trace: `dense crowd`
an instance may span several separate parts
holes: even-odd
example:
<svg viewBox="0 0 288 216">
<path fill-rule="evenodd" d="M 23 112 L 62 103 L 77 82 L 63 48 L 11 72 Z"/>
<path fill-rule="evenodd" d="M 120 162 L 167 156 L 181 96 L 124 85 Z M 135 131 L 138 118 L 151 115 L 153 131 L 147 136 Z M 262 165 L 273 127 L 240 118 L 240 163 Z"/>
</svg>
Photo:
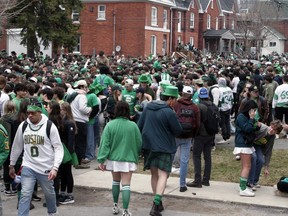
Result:
<svg viewBox="0 0 288 216">
<path fill-rule="evenodd" d="M 0 157 L 4 172 L 5 195 L 18 195 L 19 215 L 28 215 L 33 206 L 30 200 L 41 200 L 37 195 L 37 181 L 45 193 L 48 215 L 57 215 L 56 205 L 74 203 L 72 166 L 78 169 L 87 169 L 91 161 L 97 159 L 101 170 L 110 170 L 112 174 L 113 214 L 119 214 L 118 200 L 122 183 L 123 216 L 129 216 L 130 186 L 132 173 L 136 170 L 140 155 L 144 157 L 144 169 L 151 170 L 151 186 L 154 194 L 153 205 L 149 215 L 159 216 L 164 209 L 162 199 L 168 177 L 172 167 L 179 167 L 180 192 L 185 192 L 190 187 L 210 186 L 210 178 L 212 166 L 211 150 L 215 149 L 215 134 L 220 133 L 223 139 L 219 143 L 230 142 L 231 133 L 235 133 L 235 147 L 233 153 L 241 162 L 239 192 L 241 196 L 255 196 L 255 191 L 260 185 L 259 178 L 263 166 L 265 175 L 269 175 L 269 165 L 275 138 L 283 131 L 288 129 L 288 64 L 285 54 L 280 55 L 276 53 L 266 56 L 261 56 L 258 61 L 238 59 L 233 55 L 222 56 L 211 54 L 203 55 L 199 52 L 191 54 L 188 59 L 182 56 L 132 57 L 121 55 L 107 57 L 101 50 L 96 57 L 68 54 L 51 58 L 40 53 L 34 58 L 28 58 L 25 54 L 9 53 L 2 51 L 0 57 L 0 111 L 1 115 L 0 124 L 0 147 L 3 153 Z M 194 172 L 194 182 L 186 182 L 190 152 L 192 148 Z M 282 178 L 279 184 L 284 192 L 287 178 Z M 203 176 L 201 168 L 201 157 L 203 153 L 205 162 Z M 21 175 L 21 183 L 12 184 L 14 178 Z M 230 123 L 234 117 L 235 125 Z"/>
</svg>

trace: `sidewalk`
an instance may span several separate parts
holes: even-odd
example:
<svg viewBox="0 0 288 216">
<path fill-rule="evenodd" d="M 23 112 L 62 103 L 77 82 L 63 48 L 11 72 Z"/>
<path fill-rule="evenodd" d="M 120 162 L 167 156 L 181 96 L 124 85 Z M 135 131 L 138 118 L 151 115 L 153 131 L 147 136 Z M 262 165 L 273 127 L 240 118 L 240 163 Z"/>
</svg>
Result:
<svg viewBox="0 0 288 216">
<path fill-rule="evenodd" d="M 233 203 L 234 203 L 263 206 L 268 207 L 284 208 L 288 208 L 287 197 L 280 196 L 275 194 L 273 187 L 262 186 L 261 188 L 257 189 L 255 197 L 239 197 L 239 184 L 235 183 L 222 182 L 210 181 L 210 187 L 203 186 L 202 188 L 190 188 L 189 186 L 187 191 L 183 193 L 179 192 L 179 177 L 169 177 L 166 188 L 165 192 L 165 196 L 172 196 L 181 198 L 196 199 L 200 199 Z M 103 172 L 98 170 L 93 170 L 97 165 L 95 161 L 90 163 L 91 168 L 86 170 L 73 170 L 74 178 L 74 182 L 75 186 L 96 188 L 103 189 L 111 190 L 112 178 L 111 173 L 107 171 Z M 132 178 L 131 187 L 131 191 L 142 194 L 152 194 L 150 183 L 150 175 L 140 174 L 133 174 Z M 189 182 L 192 179 L 188 179 Z"/>
</svg>

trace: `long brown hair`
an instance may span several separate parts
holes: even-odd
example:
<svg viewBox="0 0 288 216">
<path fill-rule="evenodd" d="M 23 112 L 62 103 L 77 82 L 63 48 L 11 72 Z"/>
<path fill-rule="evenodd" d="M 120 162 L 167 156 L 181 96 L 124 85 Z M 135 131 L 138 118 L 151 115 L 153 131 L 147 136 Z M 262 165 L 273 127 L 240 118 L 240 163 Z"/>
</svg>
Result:
<svg viewBox="0 0 288 216">
<path fill-rule="evenodd" d="M 64 110 L 65 112 L 65 116 L 63 116 L 63 119 L 65 119 L 69 121 L 73 122 L 73 123 L 75 127 L 75 134 L 77 133 L 77 129 L 76 125 L 72 112 L 70 104 L 68 102 L 64 102 L 59 106 L 61 106 L 61 110 Z"/>
</svg>

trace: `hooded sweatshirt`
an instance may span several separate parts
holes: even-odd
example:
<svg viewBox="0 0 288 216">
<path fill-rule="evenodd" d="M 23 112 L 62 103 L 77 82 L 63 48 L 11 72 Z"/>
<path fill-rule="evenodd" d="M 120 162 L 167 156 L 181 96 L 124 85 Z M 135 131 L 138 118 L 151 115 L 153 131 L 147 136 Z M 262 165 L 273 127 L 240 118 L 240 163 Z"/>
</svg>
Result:
<svg viewBox="0 0 288 216">
<path fill-rule="evenodd" d="M 22 165 L 28 167 L 38 173 L 44 175 L 48 175 L 50 170 L 54 167 L 58 169 L 62 161 L 64 153 L 58 130 L 54 124 L 51 125 L 50 138 L 47 137 L 46 127 L 48 118 L 43 114 L 41 114 L 42 118 L 38 124 L 34 124 L 30 122 L 29 117 L 27 120 L 28 124 L 23 134 L 22 129 L 24 122 L 21 123 L 17 130 L 12 147 L 10 159 L 10 165 L 15 165 L 18 158 L 24 149 L 24 154 L 23 158 Z"/>
<path fill-rule="evenodd" d="M 177 148 L 176 147 L 175 137 L 181 134 L 182 128 L 177 117 L 175 112 L 163 101 L 153 101 L 150 103 L 148 103 L 141 116 L 138 122 L 138 125 L 142 134 L 142 148 L 154 152 L 171 153 L 175 153 Z"/>
</svg>

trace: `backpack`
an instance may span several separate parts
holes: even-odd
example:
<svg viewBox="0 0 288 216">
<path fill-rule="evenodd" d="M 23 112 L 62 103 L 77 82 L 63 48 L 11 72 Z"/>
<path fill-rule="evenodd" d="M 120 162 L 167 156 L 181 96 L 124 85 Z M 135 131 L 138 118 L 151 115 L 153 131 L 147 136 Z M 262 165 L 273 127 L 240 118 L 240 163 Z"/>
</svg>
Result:
<svg viewBox="0 0 288 216">
<path fill-rule="evenodd" d="M 205 127 L 208 134 L 213 135 L 217 134 L 218 132 L 219 125 L 220 121 L 220 115 L 218 107 L 213 103 L 209 104 L 205 104 L 205 105 L 207 108 L 207 112 L 206 114 L 207 118 L 206 122 L 204 122 Z"/>
<path fill-rule="evenodd" d="M 69 103 L 69 104 L 72 103 L 73 100 L 77 97 L 78 93 L 79 92 L 73 92 L 72 94 L 68 95 L 67 96 L 65 100 L 65 101 Z"/>
<path fill-rule="evenodd" d="M 209 97 L 212 102 L 214 101 L 213 94 L 212 95 L 212 90 L 215 88 L 220 88 L 217 86 L 212 86 L 209 90 Z"/>
<path fill-rule="evenodd" d="M 47 121 L 46 128 L 46 134 L 48 138 L 49 140 L 50 138 L 50 134 L 52 123 L 52 121 L 48 119 Z M 27 128 L 28 124 L 27 120 L 25 120 L 23 125 L 22 128 L 22 132 L 23 134 L 26 128 Z"/>
<path fill-rule="evenodd" d="M 191 104 L 187 105 L 183 104 L 184 103 L 179 103 L 179 107 L 177 109 L 177 114 L 178 118 L 183 130 L 182 133 L 182 135 L 187 135 L 195 133 L 196 123 L 196 118 L 195 113 Z"/>
<path fill-rule="evenodd" d="M 104 82 L 104 81 L 106 77 L 107 76 L 101 76 L 100 74 L 99 78 L 99 82 L 101 86 L 105 87 L 104 91 L 103 89 L 103 94 L 107 96 L 109 95 L 109 92 L 107 87 Z"/>
</svg>

